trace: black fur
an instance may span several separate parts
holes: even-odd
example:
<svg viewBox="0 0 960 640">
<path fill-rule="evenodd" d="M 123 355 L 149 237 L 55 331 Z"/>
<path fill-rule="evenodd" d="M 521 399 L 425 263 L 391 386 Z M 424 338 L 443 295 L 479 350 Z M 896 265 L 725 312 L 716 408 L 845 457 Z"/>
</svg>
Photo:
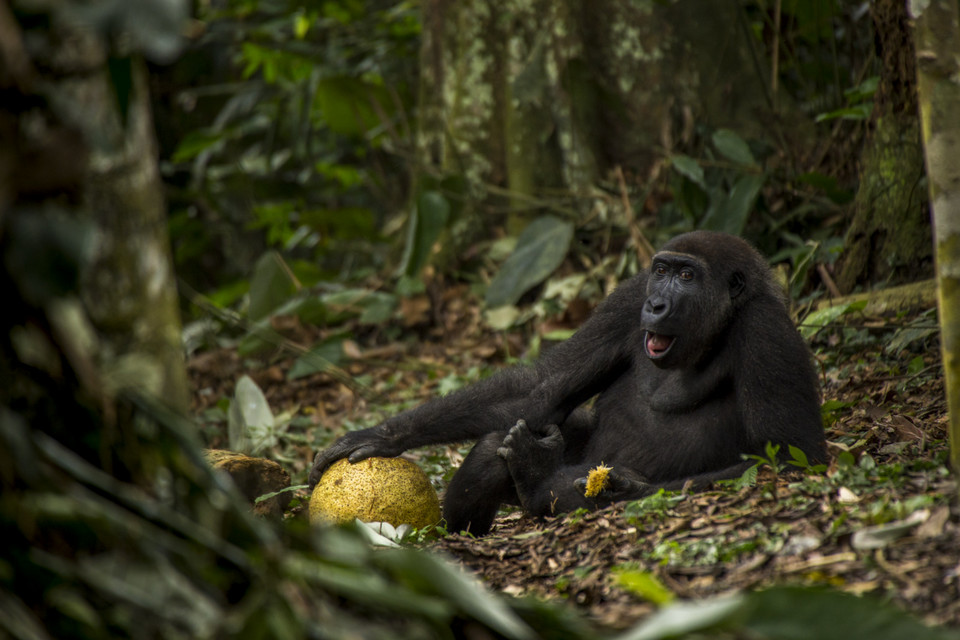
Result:
<svg viewBox="0 0 960 640">
<path fill-rule="evenodd" d="M 654 257 L 651 269 L 621 284 L 572 338 L 547 351 L 532 368 L 514 367 L 462 390 L 393 417 L 377 427 L 347 434 L 317 456 L 309 478 L 312 486 L 330 463 L 347 456 L 353 462 L 372 456 L 393 456 L 417 446 L 474 439 L 479 440 L 446 490 L 443 513 L 450 531 L 469 530 L 476 535 L 486 534 L 501 503 L 520 503 L 528 513 L 541 516 L 641 497 L 662 488 L 679 489 L 689 482 L 698 489 L 715 480 L 737 477 L 749 466 L 741 454 L 763 454 L 766 442 L 803 449 L 812 463 L 825 462 L 826 452 L 819 408 L 819 388 L 810 352 L 795 329 L 765 260 L 747 242 L 727 234 L 700 231 L 677 236 Z M 583 497 L 584 476 L 600 462 L 612 467 L 610 487 L 594 498 Z M 595 395 L 596 403 L 590 412 L 579 407 Z"/>
</svg>

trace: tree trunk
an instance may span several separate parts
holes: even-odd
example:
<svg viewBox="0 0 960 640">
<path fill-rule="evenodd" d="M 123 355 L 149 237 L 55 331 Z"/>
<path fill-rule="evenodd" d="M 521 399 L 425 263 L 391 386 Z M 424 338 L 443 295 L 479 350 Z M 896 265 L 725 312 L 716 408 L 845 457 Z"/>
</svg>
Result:
<svg viewBox="0 0 960 640">
<path fill-rule="evenodd" d="M 655 161 L 692 133 L 693 123 L 714 127 L 728 126 L 761 138 L 769 129 L 770 97 L 751 52 L 737 4 L 704 0 L 683 3 L 527 0 L 507 5 L 489 0 L 429 0 L 423 4 L 420 111 L 417 151 L 423 173 L 412 191 L 434 188 L 437 177 L 459 175 L 470 200 L 481 203 L 479 210 L 462 212 L 453 224 L 468 228 L 503 226 L 513 235 L 535 215 L 549 211 L 571 220 L 596 210 L 595 185 L 621 166 L 642 181 Z M 446 251 L 456 256 L 470 237 L 457 240 L 457 235 Z"/>
<path fill-rule="evenodd" d="M 860 184 L 854 205 L 854 216 L 846 236 L 843 264 L 836 282 L 842 291 L 849 292 L 859 285 L 882 280 L 907 281 L 929 274 L 932 255 L 929 242 L 930 232 L 927 195 L 922 183 L 924 174 L 919 122 L 917 111 L 914 53 L 905 4 L 902 0 L 878 0 L 870 4 L 877 44 L 882 66 L 872 123 L 873 127 L 861 155 Z"/>
<path fill-rule="evenodd" d="M 960 18 L 957 0 L 933 0 L 916 15 L 918 90 L 935 231 L 935 245 L 938 280 L 942 354 L 950 420 L 951 464 L 960 473 L 960 117 Z"/>
<path fill-rule="evenodd" d="M 60 218 L 84 221 L 95 230 L 93 243 L 83 249 L 86 267 L 81 275 L 80 297 L 96 331 L 98 366 L 106 392 L 128 385 L 145 390 L 184 412 L 189 398 L 180 337 L 180 317 L 166 225 L 166 212 L 157 162 L 144 68 L 136 57 L 109 57 L 104 40 L 95 29 L 75 26 L 66 18 L 24 22 L 22 28 L 4 3 L 0 26 L 3 44 L 0 84 L 6 86 L 4 144 L 0 175 L 0 207 L 10 207 L 9 216 L 14 221 L 46 219 L 50 225 L 60 225 Z M 67 236 L 70 222 L 62 224 L 61 235 Z"/>
</svg>

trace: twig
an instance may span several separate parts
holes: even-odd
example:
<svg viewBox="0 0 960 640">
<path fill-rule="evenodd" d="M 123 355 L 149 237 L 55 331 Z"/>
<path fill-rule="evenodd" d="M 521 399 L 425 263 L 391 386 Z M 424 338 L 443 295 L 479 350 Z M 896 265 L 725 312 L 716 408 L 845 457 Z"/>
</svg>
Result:
<svg viewBox="0 0 960 640">
<path fill-rule="evenodd" d="M 823 263 L 817 264 L 817 271 L 821 279 L 828 290 L 832 298 L 838 298 L 842 297 L 842 294 Z"/>
<path fill-rule="evenodd" d="M 645 265 L 649 265 L 655 252 L 654 248 L 649 241 L 642 233 L 637 225 L 635 213 L 630 202 L 624 177 L 621 166 L 617 165 L 614 170 L 615 175 L 617 179 L 621 198 L 626 213 L 629 232 L 633 244 L 640 255 L 641 263 Z"/>
</svg>

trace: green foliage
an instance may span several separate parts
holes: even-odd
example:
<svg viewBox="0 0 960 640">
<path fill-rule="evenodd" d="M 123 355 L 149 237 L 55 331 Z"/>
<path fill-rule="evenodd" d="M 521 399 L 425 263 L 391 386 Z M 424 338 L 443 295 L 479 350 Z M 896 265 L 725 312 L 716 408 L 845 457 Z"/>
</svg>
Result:
<svg viewBox="0 0 960 640">
<path fill-rule="evenodd" d="M 816 118 L 816 122 L 823 122 L 838 118 L 853 120 L 867 120 L 872 112 L 874 105 L 873 99 L 879 82 L 879 76 L 871 76 L 858 85 L 843 91 L 848 106 L 825 113 L 819 114 Z"/>
<path fill-rule="evenodd" d="M 742 236 L 766 178 L 748 143 L 730 129 L 721 129 L 714 132 L 711 138 L 711 146 L 705 147 L 702 159 L 697 160 L 681 153 L 671 156 L 671 166 L 676 173 L 670 185 L 675 199 L 660 214 L 661 222 L 669 225 L 671 220 L 678 231 L 696 228 L 723 231 Z"/>
<path fill-rule="evenodd" d="M 250 302 L 248 312 L 250 319 L 256 321 L 261 320 L 288 299 L 299 288 L 299 284 L 294 277 L 279 254 L 272 251 L 263 255 L 256 263 L 250 283 Z"/>
<path fill-rule="evenodd" d="M 237 381 L 234 400 L 230 402 L 228 412 L 228 443 L 231 450 L 255 456 L 260 455 L 277 447 L 280 439 L 286 432 L 289 425 L 298 408 L 294 407 L 275 417 L 264 394 L 252 379 L 247 376 L 243 376 Z"/>
<path fill-rule="evenodd" d="M 663 518 L 671 507 L 685 499 L 681 492 L 669 492 L 660 488 L 655 494 L 627 503 L 624 509 L 624 517 L 633 524 L 641 524 L 648 521 L 655 521 Z"/>
<path fill-rule="evenodd" d="M 764 454 L 744 454 L 744 459 L 750 459 L 755 460 L 758 464 L 763 465 L 768 467 L 777 475 L 783 471 L 783 467 L 778 456 L 780 446 L 767 441 L 765 446 L 765 450 Z"/>
<path fill-rule="evenodd" d="M 805 317 L 800 324 L 800 333 L 806 340 L 810 340 L 820 331 L 844 315 L 860 312 L 866 307 L 867 301 L 863 300 L 825 308 L 814 312 Z"/>
<path fill-rule="evenodd" d="M 298 357 L 287 373 L 287 380 L 293 380 L 327 370 L 332 366 L 338 365 L 343 357 L 343 337 L 336 336 L 321 341 L 313 346 L 309 352 Z"/>
<path fill-rule="evenodd" d="M 502 266 L 487 289 L 486 304 L 490 307 L 496 307 L 508 304 L 515 304 L 526 291 L 545 280 L 560 264 L 566 256 L 573 236 L 574 227 L 572 223 L 548 215 L 537 218 L 528 225 L 519 236 L 515 250 Z"/>
<path fill-rule="evenodd" d="M 183 203 L 173 214 L 172 237 L 181 272 L 194 281 L 190 270 L 197 261 L 211 262 L 209 254 L 229 245 L 251 246 L 251 237 L 238 234 L 237 229 L 263 230 L 267 244 L 288 256 L 294 253 L 320 265 L 325 279 L 358 277 L 381 262 L 390 244 L 379 230 L 405 203 L 408 179 L 404 165 L 395 159 L 409 147 L 417 72 L 419 12 L 415 4 L 382 0 L 371 3 L 331 2 L 307 4 L 286 0 L 240 0 L 200 5 L 198 18 L 209 25 L 197 50 L 180 64 L 185 68 L 202 65 L 203 73 L 190 73 L 193 86 L 182 95 L 193 103 L 191 120 L 204 125 L 184 134 L 167 170 L 171 176 L 189 175 L 189 183 L 174 199 Z M 243 253 L 224 253 L 220 261 L 221 278 L 243 275 Z M 204 220 L 200 235 L 187 220 Z"/>
<path fill-rule="evenodd" d="M 448 201 L 439 191 L 427 190 L 420 194 L 407 225 L 407 239 L 405 253 L 401 270 L 406 276 L 417 276 L 430 259 L 434 245 L 446 227 L 450 217 L 450 206 Z"/>
<path fill-rule="evenodd" d="M 808 460 L 806 453 L 794 445 L 788 445 L 788 450 L 790 454 L 791 458 L 787 460 L 787 464 L 805 471 L 812 473 L 824 473 L 827 469 L 827 464 L 811 464 Z"/>
<path fill-rule="evenodd" d="M 887 342 L 884 351 L 889 354 L 896 354 L 908 348 L 918 342 L 927 342 L 939 336 L 940 331 L 937 319 L 937 309 L 933 308 L 918 316 L 905 326 L 897 329 Z M 925 367 L 921 357 L 920 362 L 912 361 L 908 373 L 913 374 L 917 373 Z"/>
<path fill-rule="evenodd" d="M 752 487 L 756 485 L 759 468 L 759 463 L 749 467 L 743 472 L 739 478 L 728 480 L 722 480 L 717 483 L 723 486 L 728 486 L 737 491 L 741 490 L 747 487 Z"/>
<path fill-rule="evenodd" d="M 869 638 L 873 640 L 898 640 L 904 638 L 920 640 L 945 640 L 956 637 L 956 632 L 943 628 L 927 627 L 889 604 L 883 604 L 872 598 L 858 596 L 829 589 L 785 586 L 704 600 L 692 603 L 680 602 L 670 605 L 633 629 L 620 636 L 618 640 L 665 640 L 671 638 L 725 638 L 736 637 L 765 638 L 773 640 L 797 640 L 811 638 L 822 640 L 850 640 L 854 638 Z"/>
<path fill-rule="evenodd" d="M 641 570 L 634 566 L 614 567 L 613 572 L 617 585 L 658 606 L 666 605 L 675 600 L 675 594 L 668 589 L 652 572 Z"/>
<path fill-rule="evenodd" d="M 757 521 L 749 525 L 730 532 L 719 533 L 715 535 L 689 538 L 680 540 L 666 539 L 655 545 L 648 555 L 649 559 L 663 565 L 680 566 L 706 566 L 735 561 L 756 551 L 773 552 L 782 547 L 789 532 L 776 530 Z"/>
</svg>

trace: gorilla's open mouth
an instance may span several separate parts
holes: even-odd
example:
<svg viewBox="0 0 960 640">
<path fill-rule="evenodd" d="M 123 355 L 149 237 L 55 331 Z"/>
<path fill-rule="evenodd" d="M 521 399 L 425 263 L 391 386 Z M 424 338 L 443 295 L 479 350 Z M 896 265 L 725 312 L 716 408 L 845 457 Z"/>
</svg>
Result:
<svg viewBox="0 0 960 640">
<path fill-rule="evenodd" d="M 655 333 L 648 331 L 645 338 L 645 348 L 647 356 L 652 359 L 658 359 L 664 357 L 673 345 L 675 338 L 670 336 Z"/>
</svg>

